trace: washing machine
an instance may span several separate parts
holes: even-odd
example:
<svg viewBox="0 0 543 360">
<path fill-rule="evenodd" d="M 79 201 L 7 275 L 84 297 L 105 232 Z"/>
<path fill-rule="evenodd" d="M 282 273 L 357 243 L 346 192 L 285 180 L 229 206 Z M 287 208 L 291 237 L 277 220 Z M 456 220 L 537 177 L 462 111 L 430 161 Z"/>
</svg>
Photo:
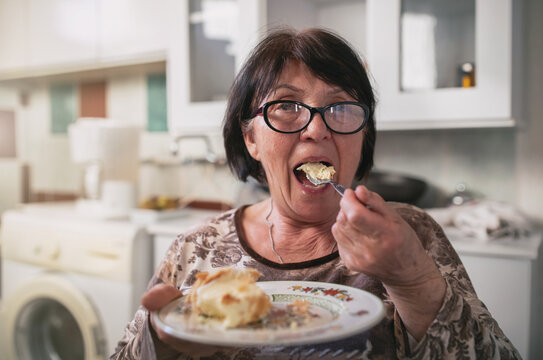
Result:
<svg viewBox="0 0 543 360">
<path fill-rule="evenodd" d="M 123 336 L 123 330 L 137 309 L 152 272 L 152 246 L 150 237 L 145 229 L 126 220 L 91 219 L 78 215 L 73 204 L 50 204 L 46 205 L 28 205 L 19 210 L 8 211 L 3 214 L 1 231 L 2 251 L 2 300 L 0 312 L 3 356 L 9 359 L 26 360 L 43 359 L 68 360 L 85 359 L 105 359 L 113 352 L 117 342 Z"/>
</svg>

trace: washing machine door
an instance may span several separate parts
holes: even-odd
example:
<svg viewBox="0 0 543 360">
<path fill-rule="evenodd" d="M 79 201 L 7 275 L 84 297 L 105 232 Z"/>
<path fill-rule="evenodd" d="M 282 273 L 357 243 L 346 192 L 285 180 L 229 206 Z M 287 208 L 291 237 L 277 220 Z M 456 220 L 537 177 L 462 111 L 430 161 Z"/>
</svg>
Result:
<svg viewBox="0 0 543 360">
<path fill-rule="evenodd" d="M 6 299 L 3 308 L 5 322 L 3 331 L 5 336 L 8 359 L 31 360 L 51 359 L 56 360 L 74 360 L 81 359 L 90 360 L 106 358 L 104 334 L 97 312 L 83 292 L 62 276 L 50 274 L 39 276 L 24 283 Z"/>
</svg>

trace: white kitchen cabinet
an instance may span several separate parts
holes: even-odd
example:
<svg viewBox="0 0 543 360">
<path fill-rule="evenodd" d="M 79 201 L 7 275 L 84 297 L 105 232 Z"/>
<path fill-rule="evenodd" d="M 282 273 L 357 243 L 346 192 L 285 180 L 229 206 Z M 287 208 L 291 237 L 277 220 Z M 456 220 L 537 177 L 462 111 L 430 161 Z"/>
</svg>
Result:
<svg viewBox="0 0 543 360">
<path fill-rule="evenodd" d="M 543 346 L 538 342 L 540 317 L 543 312 L 543 306 L 541 299 L 540 287 L 533 285 L 540 283 L 542 261 L 538 254 L 541 241 L 541 234 L 536 233 L 526 238 L 508 241 L 500 240 L 493 240 L 489 242 L 483 242 L 461 236 L 446 229 L 445 230 L 466 269 L 478 296 L 485 304 L 505 334 L 518 350 L 523 359 L 534 359 L 538 358 L 536 354 L 541 353 Z"/>
<path fill-rule="evenodd" d="M 518 46 L 517 32 L 520 1 L 506 0 L 461 0 L 457 1 L 403 0 L 369 0 L 368 5 L 368 48 L 369 68 L 374 77 L 379 97 L 379 105 L 376 114 L 378 129 L 387 129 L 506 126 L 514 126 L 517 102 L 520 98 L 515 90 L 518 79 Z M 465 62 L 475 69 L 470 72 L 472 87 L 460 87 L 462 76 L 459 68 Z"/>
<path fill-rule="evenodd" d="M 17 79 L 99 69 L 118 66 L 166 61 L 170 43 L 171 23 L 177 20 L 172 15 L 172 4 L 177 0 L 161 0 L 155 1 L 138 0 L 0 0 L 0 80 Z"/>
<path fill-rule="evenodd" d="M 167 251 L 178 235 L 183 233 L 190 229 L 191 227 L 196 226 L 213 217 L 219 215 L 222 211 L 185 208 L 185 211 L 176 218 L 160 221 L 147 225 L 147 230 L 151 235 L 153 239 L 153 269 L 156 271 L 158 267 L 166 255 Z"/>
<path fill-rule="evenodd" d="M 173 0 L 158 0 L 154 1 L 144 0 L 99 0 L 98 13 L 99 24 L 97 33 L 98 39 L 98 53 L 102 62 L 115 61 L 121 61 L 127 59 L 140 59 L 158 57 L 165 59 L 169 43 L 170 25 L 172 20 L 170 5 Z"/>
<path fill-rule="evenodd" d="M 315 26 L 331 28 L 349 39 L 357 49 L 363 53 L 365 49 L 365 8 L 366 0 L 319 1 L 307 0 L 192 0 L 186 4 L 179 4 L 176 12 L 181 18 L 174 32 L 168 66 L 169 120 L 170 131 L 174 134 L 208 131 L 217 131 L 220 127 L 226 107 L 226 99 L 229 88 L 237 72 L 249 53 L 267 29 L 286 25 L 299 29 Z"/>
<path fill-rule="evenodd" d="M 220 126 L 226 106 L 226 98 L 235 74 L 254 45 L 258 41 L 265 9 L 265 0 L 191 0 L 175 2 L 173 11 L 177 20 L 172 24 L 171 45 L 167 64 L 168 90 L 168 118 L 170 131 L 173 135 L 207 131 L 216 131 Z"/>
<path fill-rule="evenodd" d="M 97 0 L 27 0 L 26 20 L 28 45 L 27 50 L 27 66 L 33 68 L 55 67 L 68 64 L 72 65 L 92 63 L 96 62 L 98 57 L 97 44 L 98 4 Z"/>
<path fill-rule="evenodd" d="M 531 292 L 530 294 L 532 276 L 531 269 L 531 261 L 524 259 L 516 259 L 475 255 L 460 255 L 461 259 L 468 273 L 479 298 L 483 301 L 504 332 L 520 353 L 523 359 L 527 359 L 530 336 L 530 320 Z"/>
<path fill-rule="evenodd" d="M 235 41 L 239 46 L 230 58 L 211 52 L 199 58 L 194 58 L 195 49 L 191 31 L 195 21 L 202 21 L 202 14 L 191 14 L 188 3 L 178 4 L 176 12 L 181 20 L 173 31 L 174 39 L 169 66 L 169 127 L 174 134 L 219 128 L 224 114 L 227 85 L 250 49 L 268 28 L 287 25 L 300 29 L 315 26 L 330 28 L 350 41 L 366 61 L 377 92 L 378 104 L 376 117 L 378 130 L 400 129 L 514 126 L 518 116 L 519 90 L 519 33 L 518 29 L 521 2 L 510 0 L 349 0 L 258 0 L 254 1 L 240 0 L 193 0 L 192 3 L 232 3 L 236 14 L 235 32 L 244 37 L 243 41 Z M 475 69 L 467 73 L 471 87 L 460 87 L 462 78 L 459 67 L 466 62 Z M 243 8 L 243 16 L 239 16 L 239 10 Z M 212 14 L 207 18 L 213 20 Z"/>
<path fill-rule="evenodd" d="M 0 72 L 4 72 L 16 70 L 24 67 L 26 62 L 26 40 L 25 21 L 21 21 L 25 18 L 26 5 L 24 1 L 16 0 L 2 0 L 0 3 Z"/>
</svg>

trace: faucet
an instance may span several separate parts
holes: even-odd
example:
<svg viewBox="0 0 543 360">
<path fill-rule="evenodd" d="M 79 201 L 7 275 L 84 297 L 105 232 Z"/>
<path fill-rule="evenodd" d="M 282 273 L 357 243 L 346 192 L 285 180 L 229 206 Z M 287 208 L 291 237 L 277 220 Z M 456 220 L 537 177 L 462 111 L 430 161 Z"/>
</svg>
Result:
<svg viewBox="0 0 543 360">
<path fill-rule="evenodd" d="M 225 163 L 224 159 L 219 159 L 215 153 L 212 148 L 210 139 L 207 135 L 199 134 L 185 134 L 174 137 L 170 144 L 170 151 L 173 156 L 177 156 L 179 151 L 179 146 L 180 142 L 186 139 L 198 139 L 202 140 L 205 144 L 206 148 L 206 154 L 204 158 L 187 160 L 187 163 L 196 162 L 201 163 L 201 162 L 214 164 L 217 165 L 221 165 Z"/>
</svg>

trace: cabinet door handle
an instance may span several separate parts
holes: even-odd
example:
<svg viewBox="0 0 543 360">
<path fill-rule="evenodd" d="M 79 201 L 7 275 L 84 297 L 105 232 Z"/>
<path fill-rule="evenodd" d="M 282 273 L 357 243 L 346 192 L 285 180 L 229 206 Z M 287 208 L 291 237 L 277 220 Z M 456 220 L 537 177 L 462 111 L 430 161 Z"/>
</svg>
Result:
<svg viewBox="0 0 543 360">
<path fill-rule="evenodd" d="M 119 258 L 120 257 L 118 253 L 109 252 L 105 251 L 95 250 L 89 250 L 88 252 L 91 256 L 96 257 L 103 258 L 111 260 L 115 260 Z"/>
</svg>

